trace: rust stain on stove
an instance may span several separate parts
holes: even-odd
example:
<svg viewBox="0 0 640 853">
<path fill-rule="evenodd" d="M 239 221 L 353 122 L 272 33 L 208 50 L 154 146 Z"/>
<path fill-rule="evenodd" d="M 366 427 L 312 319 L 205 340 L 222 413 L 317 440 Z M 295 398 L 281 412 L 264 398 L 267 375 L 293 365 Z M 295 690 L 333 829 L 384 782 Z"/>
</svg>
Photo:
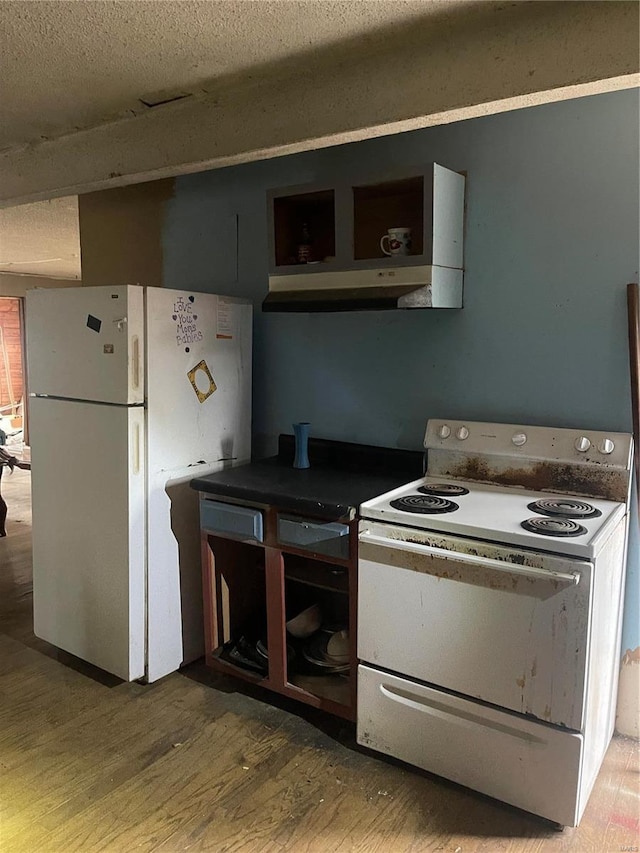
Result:
<svg viewBox="0 0 640 853">
<path fill-rule="evenodd" d="M 492 559 L 502 563 L 534 568 L 548 568 L 548 557 L 538 552 L 518 552 L 502 545 L 496 545 L 489 542 L 482 542 L 454 537 L 444 538 L 436 533 L 421 530 L 419 536 L 409 528 L 396 528 L 392 538 L 397 541 L 437 548 L 445 552 L 440 559 L 455 561 L 457 555 L 461 554 L 477 557 Z M 560 586 L 556 578 L 550 578 L 546 581 L 551 586 Z M 360 542 L 360 548 L 362 553 L 367 547 L 366 539 Z M 535 579 L 526 576 L 527 583 L 536 583 Z M 408 561 L 408 555 L 404 552 L 406 558 L 403 562 Z M 415 554 L 414 562 L 419 561 Z M 525 576 L 520 576 L 524 582 Z"/>
<path fill-rule="evenodd" d="M 460 562 L 458 551 L 440 555 L 422 554 L 376 545 L 376 550 L 384 548 L 385 553 L 383 559 L 385 565 L 404 570 L 429 575 L 439 581 L 455 582 L 509 593 L 525 591 L 527 595 L 543 600 L 554 594 L 559 584 L 551 572 L 546 576 L 534 577 L 522 574 L 506 572 L 501 568 L 479 564 L 470 571 L 468 565 Z M 427 544 L 424 538 L 418 538 L 407 532 L 394 538 L 398 541 L 416 542 L 423 545 Z M 531 560 L 519 554 L 518 565 L 534 565 L 540 561 L 540 557 L 533 554 Z M 368 543 L 364 540 L 360 542 L 360 556 L 367 560 Z M 508 565 L 509 557 L 515 556 L 510 552 L 501 554 L 500 562 Z M 476 548 L 479 553 L 486 551 L 489 557 L 493 549 L 488 546 Z M 375 559 L 379 560 L 381 556 L 377 555 Z"/>
<path fill-rule="evenodd" d="M 526 677 L 523 676 L 523 677 L 516 679 L 516 684 L 522 689 L 524 689 L 526 682 Z"/>
<path fill-rule="evenodd" d="M 469 456 L 456 463 L 451 463 L 442 474 L 453 478 L 506 486 L 514 486 L 536 491 L 545 491 L 588 496 L 620 501 L 626 499 L 627 484 L 625 472 L 616 469 L 612 470 L 602 467 L 566 464 L 548 461 L 533 462 L 519 467 L 492 466 L 486 456 Z"/>
</svg>

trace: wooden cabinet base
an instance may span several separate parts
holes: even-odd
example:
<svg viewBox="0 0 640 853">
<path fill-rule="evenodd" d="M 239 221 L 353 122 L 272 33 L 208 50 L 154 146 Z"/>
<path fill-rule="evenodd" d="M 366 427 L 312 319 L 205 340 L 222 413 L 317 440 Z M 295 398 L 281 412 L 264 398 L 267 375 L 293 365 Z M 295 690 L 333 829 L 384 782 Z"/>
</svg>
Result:
<svg viewBox="0 0 640 853">
<path fill-rule="evenodd" d="M 264 542 L 240 541 L 203 529 L 201 535 L 206 651 L 206 663 L 211 670 L 232 676 L 348 720 L 356 720 L 357 521 L 349 521 L 348 556 L 343 559 L 277 542 L 278 509 L 264 506 Z M 323 613 L 330 624 L 336 623 L 348 626 L 348 660 L 343 671 L 326 671 L 308 656 L 304 639 L 294 639 L 286 632 L 287 610 L 307 600 L 321 601 Z M 257 653 L 261 647 L 264 654 L 262 660 Z"/>
</svg>

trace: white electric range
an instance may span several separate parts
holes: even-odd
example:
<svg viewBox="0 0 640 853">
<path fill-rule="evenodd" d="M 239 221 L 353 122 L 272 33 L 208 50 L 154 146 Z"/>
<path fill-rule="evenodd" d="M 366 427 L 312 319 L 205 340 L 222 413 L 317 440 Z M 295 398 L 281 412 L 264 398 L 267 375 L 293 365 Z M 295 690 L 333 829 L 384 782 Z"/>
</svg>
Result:
<svg viewBox="0 0 640 853">
<path fill-rule="evenodd" d="M 578 825 L 614 728 L 633 442 L 628 434 L 450 421 L 428 421 L 425 441 L 428 465 L 425 477 L 367 502 L 360 506 L 358 626 L 358 742 L 564 825 Z"/>
</svg>

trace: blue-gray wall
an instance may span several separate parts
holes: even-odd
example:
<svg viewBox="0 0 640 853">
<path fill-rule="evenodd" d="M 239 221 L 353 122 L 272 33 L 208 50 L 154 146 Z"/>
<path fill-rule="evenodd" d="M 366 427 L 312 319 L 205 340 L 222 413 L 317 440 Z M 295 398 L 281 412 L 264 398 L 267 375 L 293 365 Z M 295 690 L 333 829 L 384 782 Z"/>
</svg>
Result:
<svg viewBox="0 0 640 853">
<path fill-rule="evenodd" d="M 631 431 L 625 284 L 638 279 L 639 190 L 638 91 L 631 90 L 574 100 L 333 148 L 179 178 L 168 212 L 163 243 L 166 286 L 232 293 L 253 299 L 256 306 L 254 376 L 254 448 L 258 456 L 275 451 L 275 438 L 298 420 L 311 421 L 314 436 L 406 448 L 420 449 L 426 420 L 432 416 L 623 431 Z M 464 310 L 301 315 L 260 314 L 259 306 L 267 290 L 266 189 L 325 180 L 379 163 L 380 169 L 421 166 L 431 161 L 468 173 Z M 639 646 L 637 530 L 634 534 L 623 649 Z M 237 282 L 232 215 L 239 214 Z"/>
</svg>

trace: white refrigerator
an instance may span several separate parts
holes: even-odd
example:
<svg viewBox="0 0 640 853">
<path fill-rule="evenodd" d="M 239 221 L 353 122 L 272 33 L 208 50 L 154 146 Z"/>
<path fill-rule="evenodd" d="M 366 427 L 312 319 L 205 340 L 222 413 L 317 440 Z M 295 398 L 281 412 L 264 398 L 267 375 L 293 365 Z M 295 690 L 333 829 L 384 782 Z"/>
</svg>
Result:
<svg viewBox="0 0 640 853">
<path fill-rule="evenodd" d="M 27 360 L 29 391 L 29 427 L 32 461 L 34 631 L 38 637 L 125 680 L 156 680 L 203 654 L 203 626 L 197 494 L 188 485 L 194 477 L 246 462 L 250 459 L 251 414 L 252 307 L 246 300 L 202 293 L 135 286 L 117 286 L 30 290 L 26 299 Z"/>
</svg>

